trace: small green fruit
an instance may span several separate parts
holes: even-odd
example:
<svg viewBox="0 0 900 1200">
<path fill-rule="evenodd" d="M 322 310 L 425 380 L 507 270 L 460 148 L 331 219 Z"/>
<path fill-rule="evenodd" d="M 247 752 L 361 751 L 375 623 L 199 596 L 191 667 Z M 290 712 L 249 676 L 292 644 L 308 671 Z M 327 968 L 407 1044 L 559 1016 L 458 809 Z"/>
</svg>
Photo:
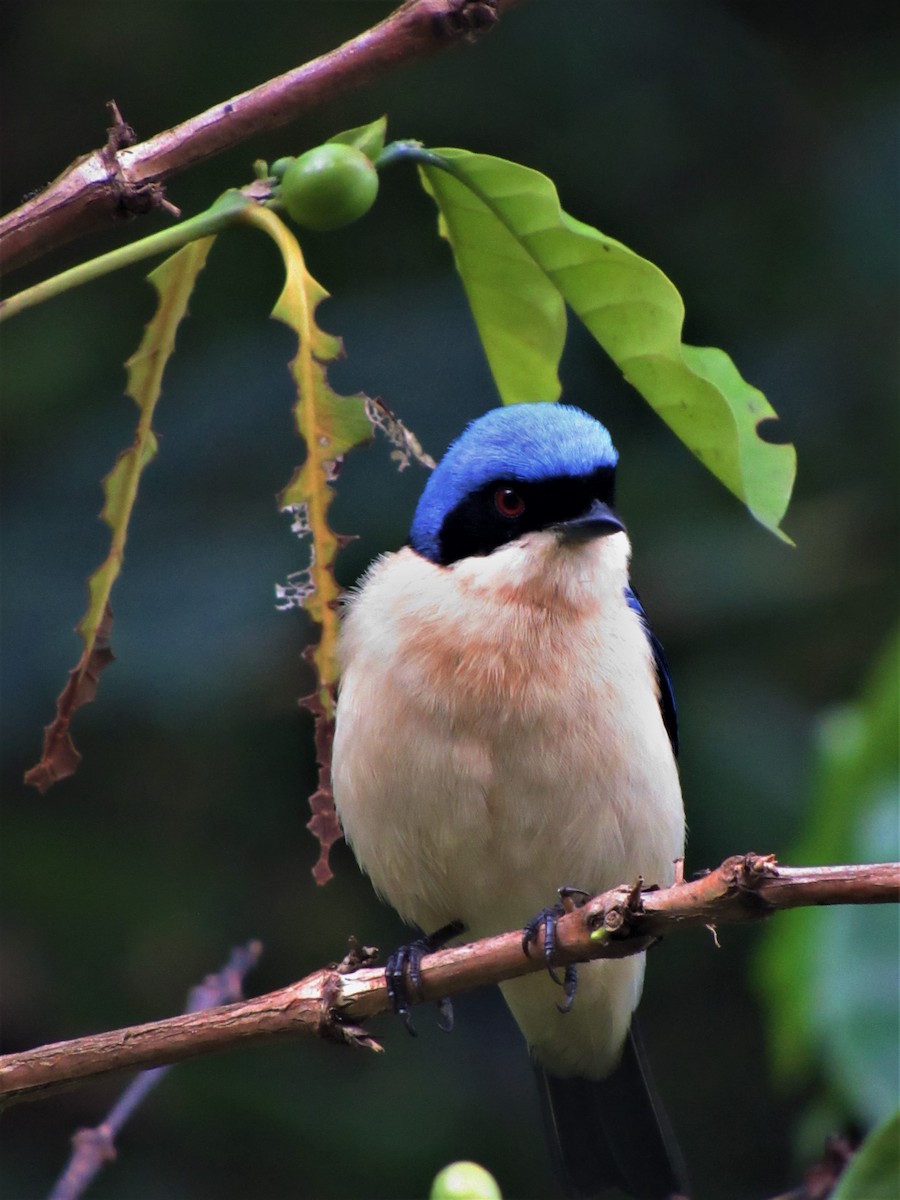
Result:
<svg viewBox="0 0 900 1200">
<path fill-rule="evenodd" d="M 497 1184 L 492 1175 L 478 1164 L 468 1161 L 459 1161 L 446 1166 L 435 1178 L 430 1194 L 429 1200 L 501 1200 L 501 1194 Z"/>
<path fill-rule="evenodd" d="M 282 177 L 279 198 L 292 219 L 302 226 L 317 231 L 334 230 L 355 221 L 370 209 L 377 195 L 379 183 L 377 173 L 371 161 L 359 149 L 342 143 L 326 143 L 308 151 L 288 164 Z"/>
<path fill-rule="evenodd" d="M 272 163 L 269 174 L 273 177 L 280 180 L 290 164 L 296 161 L 294 156 L 286 156 L 278 159 Z"/>
</svg>

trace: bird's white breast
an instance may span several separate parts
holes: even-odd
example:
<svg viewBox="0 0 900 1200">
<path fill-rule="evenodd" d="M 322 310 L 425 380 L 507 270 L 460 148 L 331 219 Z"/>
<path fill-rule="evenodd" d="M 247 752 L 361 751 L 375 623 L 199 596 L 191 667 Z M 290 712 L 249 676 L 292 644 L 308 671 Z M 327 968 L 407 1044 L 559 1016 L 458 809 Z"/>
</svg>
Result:
<svg viewBox="0 0 900 1200">
<path fill-rule="evenodd" d="M 553 903 L 560 884 L 600 890 L 642 875 L 647 883 L 669 884 L 684 843 L 683 816 L 677 770 L 660 714 L 653 661 L 646 633 L 624 599 L 629 544 L 624 533 L 573 546 L 546 532 L 529 535 L 489 555 L 440 568 L 407 548 L 376 562 L 347 608 L 342 635 L 342 676 L 333 759 L 335 800 L 348 840 L 376 888 L 404 918 L 428 931 L 460 918 L 475 938 L 522 925 L 542 907 Z M 565 1045 L 588 1019 L 591 989 L 603 994 L 608 1023 L 594 1055 L 598 1065 L 624 1031 L 640 992 L 642 958 L 582 967 L 581 993 L 572 1014 L 558 1020 L 548 981 L 534 977 L 507 985 L 504 991 L 529 1041 L 546 1064 L 565 1069 Z"/>
</svg>

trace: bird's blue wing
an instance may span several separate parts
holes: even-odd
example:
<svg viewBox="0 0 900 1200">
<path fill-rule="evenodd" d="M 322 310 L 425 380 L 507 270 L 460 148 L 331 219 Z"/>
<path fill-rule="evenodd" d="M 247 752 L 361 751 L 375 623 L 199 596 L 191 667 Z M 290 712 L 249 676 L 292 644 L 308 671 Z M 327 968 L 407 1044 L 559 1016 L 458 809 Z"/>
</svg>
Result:
<svg viewBox="0 0 900 1200">
<path fill-rule="evenodd" d="M 648 638 L 653 654 L 659 686 L 659 699 L 662 718 L 671 743 L 674 754 L 677 758 L 679 746 L 676 702 L 669 668 L 665 653 L 661 643 L 651 628 L 644 609 L 636 592 L 630 586 L 625 588 L 625 594 L 628 605 L 640 618 Z"/>
</svg>

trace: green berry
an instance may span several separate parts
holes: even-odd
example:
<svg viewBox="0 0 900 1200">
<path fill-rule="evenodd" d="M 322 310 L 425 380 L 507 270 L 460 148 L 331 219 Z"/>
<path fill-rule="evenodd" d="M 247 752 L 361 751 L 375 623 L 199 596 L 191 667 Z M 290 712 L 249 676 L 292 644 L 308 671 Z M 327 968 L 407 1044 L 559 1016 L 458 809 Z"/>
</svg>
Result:
<svg viewBox="0 0 900 1200">
<path fill-rule="evenodd" d="M 371 161 L 355 147 L 340 143 L 326 143 L 304 153 L 286 166 L 281 182 L 279 197 L 290 217 L 300 225 L 313 230 L 322 231 L 340 228 L 356 220 L 367 212 L 375 201 L 379 184 L 377 173 Z"/>
<path fill-rule="evenodd" d="M 270 175 L 275 178 L 280 180 L 284 174 L 289 165 L 295 161 L 294 156 L 286 156 L 278 159 L 273 163 L 270 169 Z"/>
<path fill-rule="evenodd" d="M 500 1200 L 501 1194 L 496 1182 L 491 1174 L 478 1164 L 468 1161 L 459 1161 L 446 1166 L 435 1178 L 430 1194 L 430 1200 Z"/>
</svg>

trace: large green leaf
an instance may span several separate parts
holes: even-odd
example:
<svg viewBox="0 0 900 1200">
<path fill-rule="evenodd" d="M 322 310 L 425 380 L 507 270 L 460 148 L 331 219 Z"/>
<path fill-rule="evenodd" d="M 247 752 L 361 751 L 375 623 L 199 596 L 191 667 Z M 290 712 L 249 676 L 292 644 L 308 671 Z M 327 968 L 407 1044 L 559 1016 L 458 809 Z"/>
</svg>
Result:
<svg viewBox="0 0 900 1200">
<path fill-rule="evenodd" d="M 561 390 L 558 368 L 566 336 L 566 312 L 563 297 L 516 232 L 463 182 L 442 170 L 423 167 L 423 184 L 440 208 L 439 231 L 450 242 L 461 279 L 501 398 L 505 404 L 558 398 Z"/>
<path fill-rule="evenodd" d="M 539 172 L 505 160 L 456 149 L 416 151 L 426 189 L 440 207 L 442 232 L 449 239 L 503 403 L 556 398 L 560 391 L 557 370 L 565 333 L 564 301 L 569 304 L 628 379 L 696 456 L 768 528 L 784 539 L 779 526 L 790 500 L 797 459 L 793 447 L 762 441 L 757 432 L 760 422 L 777 417 L 763 394 L 743 380 L 729 357 L 721 350 L 683 345 L 684 305 L 675 287 L 659 269 L 617 241 L 563 212 L 553 183 Z"/>
</svg>

